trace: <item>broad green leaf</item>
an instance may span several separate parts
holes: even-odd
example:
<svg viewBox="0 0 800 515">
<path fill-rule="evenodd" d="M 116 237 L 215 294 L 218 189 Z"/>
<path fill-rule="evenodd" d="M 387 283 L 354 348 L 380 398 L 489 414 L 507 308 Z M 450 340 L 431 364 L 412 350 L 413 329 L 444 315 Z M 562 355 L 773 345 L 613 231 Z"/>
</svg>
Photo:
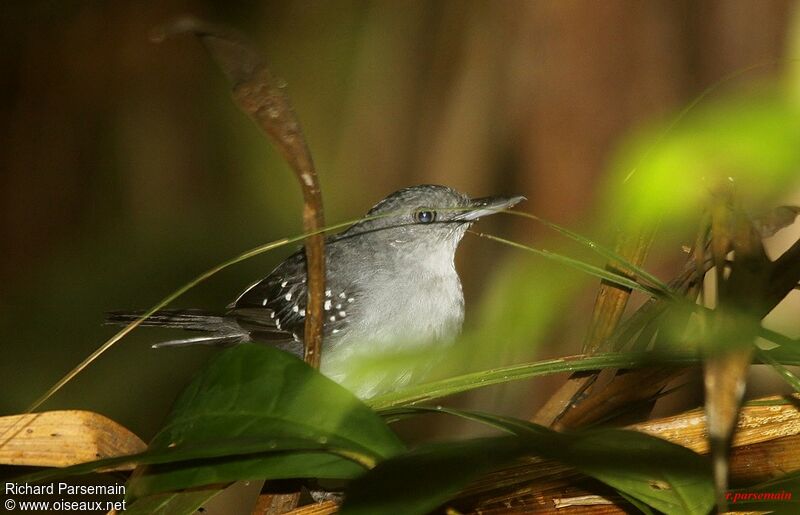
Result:
<svg viewBox="0 0 800 515">
<path fill-rule="evenodd" d="M 511 418 L 472 412 L 467 412 L 463 416 L 490 424 L 525 438 L 540 456 L 562 462 L 664 513 L 707 513 L 714 504 L 714 490 L 710 467 L 706 459 L 690 450 L 656 437 L 635 431 L 616 429 L 601 429 L 562 434 L 526 421 Z"/>
<path fill-rule="evenodd" d="M 632 431 L 607 429 L 590 431 L 564 443 L 566 447 L 551 455 L 552 459 L 560 460 L 626 494 L 666 514 L 707 513 L 714 505 L 714 492 L 710 467 L 704 458 L 687 449 L 652 436 Z"/>
<path fill-rule="evenodd" d="M 559 461 L 620 491 L 625 495 L 665 513 L 706 513 L 713 506 L 714 494 L 709 465 L 704 458 L 687 449 L 646 434 L 630 431 L 610 429 L 563 434 L 521 420 L 479 413 L 445 409 L 408 408 L 395 411 L 396 415 L 412 411 L 434 411 L 452 414 L 488 424 L 511 433 L 516 436 L 484 439 L 429 447 L 388 460 L 352 483 L 343 510 L 345 514 L 380 513 L 425 513 L 445 502 L 478 476 L 526 455 L 535 455 Z"/>
<path fill-rule="evenodd" d="M 150 467 L 131 482 L 129 492 L 137 496 L 156 492 L 240 479 L 306 477 L 352 477 L 361 472 L 359 465 L 366 468 L 403 450 L 403 446 L 395 435 L 377 415 L 345 389 L 317 372 L 295 357 L 271 347 L 252 344 L 243 344 L 223 352 L 209 364 L 180 396 L 165 426 L 151 442 L 150 450 L 189 447 L 225 448 L 216 460 Z M 255 451 L 253 446 L 267 444 L 266 453 L 258 456 L 247 456 Z M 290 452 L 316 449 L 329 452 Z"/>
<path fill-rule="evenodd" d="M 507 436 L 498 438 L 484 438 L 458 442 L 450 442 L 428 445 L 383 462 L 366 474 L 352 482 L 346 493 L 345 501 L 340 511 L 340 515 L 423 515 L 429 513 L 453 497 L 471 481 L 492 470 L 497 469 L 523 455 L 525 451 L 522 439 Z"/>
</svg>

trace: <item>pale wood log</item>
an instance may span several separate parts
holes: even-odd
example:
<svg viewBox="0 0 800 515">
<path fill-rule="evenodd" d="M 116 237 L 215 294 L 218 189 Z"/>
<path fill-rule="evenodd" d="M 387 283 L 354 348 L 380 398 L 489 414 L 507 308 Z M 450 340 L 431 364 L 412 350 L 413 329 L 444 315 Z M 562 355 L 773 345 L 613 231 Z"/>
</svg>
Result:
<svg viewBox="0 0 800 515">
<path fill-rule="evenodd" d="M 779 404 L 775 405 L 750 405 L 742 407 L 732 445 L 737 447 L 771 440 L 800 433 L 800 411 L 795 404 Z M 708 452 L 708 434 L 705 415 L 700 408 L 676 415 L 630 426 L 630 428 L 660 437 L 703 454 Z M 781 397 L 772 397 L 758 400 L 758 402 L 780 401 Z M 792 397 L 796 402 L 800 402 L 800 396 L 796 394 Z"/>
<path fill-rule="evenodd" d="M 75 410 L 67 410 L 0 417 L 0 464 L 9 465 L 51 467 L 64 467 L 101 459 L 139 453 L 146 450 L 146 444 L 134 434 L 119 424 L 97 413 Z M 119 468 L 129 470 L 132 466 Z"/>
<path fill-rule="evenodd" d="M 319 503 L 315 503 L 298 508 L 287 513 L 287 515 L 328 515 L 338 512 L 338 504 L 334 501 L 324 501 Z"/>
</svg>

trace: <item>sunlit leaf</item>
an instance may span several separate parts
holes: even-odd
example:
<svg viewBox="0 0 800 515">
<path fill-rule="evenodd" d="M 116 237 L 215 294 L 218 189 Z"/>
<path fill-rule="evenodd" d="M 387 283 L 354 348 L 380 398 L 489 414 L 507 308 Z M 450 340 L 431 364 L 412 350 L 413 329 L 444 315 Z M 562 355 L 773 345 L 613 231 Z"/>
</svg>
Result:
<svg viewBox="0 0 800 515">
<path fill-rule="evenodd" d="M 709 190 L 720 180 L 732 180 L 738 192 L 746 195 L 746 204 L 757 205 L 780 193 L 799 180 L 796 171 L 800 165 L 800 118 L 796 104 L 777 92 L 742 98 L 733 98 L 697 107 L 667 133 L 660 127 L 640 134 L 623 147 L 614 162 L 606 194 L 610 222 L 619 223 L 634 219 L 637 223 L 659 221 L 669 224 L 691 224 L 699 214 L 701 204 L 708 198 Z"/>
</svg>

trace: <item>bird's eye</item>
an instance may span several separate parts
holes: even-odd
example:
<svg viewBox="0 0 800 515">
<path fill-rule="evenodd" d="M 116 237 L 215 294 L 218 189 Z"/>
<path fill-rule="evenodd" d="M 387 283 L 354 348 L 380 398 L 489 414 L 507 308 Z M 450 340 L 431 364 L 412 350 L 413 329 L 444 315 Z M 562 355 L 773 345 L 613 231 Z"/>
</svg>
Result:
<svg viewBox="0 0 800 515">
<path fill-rule="evenodd" d="M 415 220 L 419 223 L 426 224 L 434 222 L 436 218 L 436 212 L 428 210 L 420 210 L 415 212 L 414 216 Z"/>
</svg>

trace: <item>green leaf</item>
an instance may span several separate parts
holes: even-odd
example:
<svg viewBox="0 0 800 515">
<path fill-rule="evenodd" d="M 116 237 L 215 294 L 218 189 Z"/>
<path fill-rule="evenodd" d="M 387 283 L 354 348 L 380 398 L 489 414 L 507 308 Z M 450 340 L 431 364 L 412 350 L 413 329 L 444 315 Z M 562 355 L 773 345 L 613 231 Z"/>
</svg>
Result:
<svg viewBox="0 0 800 515">
<path fill-rule="evenodd" d="M 706 459 L 690 450 L 656 437 L 635 431 L 616 429 L 601 429 L 562 434 L 526 421 L 474 412 L 466 412 L 465 417 L 491 424 L 527 439 L 540 456 L 562 462 L 664 513 L 707 513 L 714 504 L 714 490 L 710 467 Z"/>
<path fill-rule="evenodd" d="M 666 226 L 692 226 L 708 194 L 708 190 L 721 181 L 734 181 L 745 205 L 767 207 L 778 196 L 797 183 L 797 169 L 800 164 L 800 120 L 797 102 L 782 92 L 769 91 L 747 96 L 730 97 L 698 107 L 684 117 L 679 124 L 667 128 L 655 127 L 647 132 L 641 132 L 627 142 L 613 161 L 605 196 L 608 213 L 604 218 L 624 230 L 626 223 L 633 221 L 637 224 L 659 222 Z"/>
<path fill-rule="evenodd" d="M 352 478 L 377 462 L 403 451 L 403 446 L 384 421 L 348 391 L 289 354 L 267 346 L 244 344 L 225 351 L 215 358 L 193 381 L 179 398 L 165 426 L 151 442 L 150 449 L 212 448 L 217 459 L 148 467 L 145 472 L 131 481 L 129 493 L 135 496 L 239 479 L 307 477 Z"/>
<path fill-rule="evenodd" d="M 517 439 L 504 437 L 463 442 L 458 447 L 444 446 L 439 450 L 434 446 L 384 462 L 363 477 L 354 481 L 349 492 L 343 513 L 392 513 L 405 503 L 420 511 L 403 511 L 403 513 L 423 513 L 440 505 L 478 476 L 525 455 L 536 455 L 561 462 L 618 490 L 625 495 L 665 513 L 706 513 L 714 504 L 714 490 L 709 467 L 706 459 L 687 449 L 643 433 L 614 429 L 593 430 L 577 433 L 561 434 L 522 420 L 480 413 L 447 409 L 407 408 L 393 412 L 399 414 L 413 411 L 446 413 L 485 423 L 514 434 Z M 410 497 L 408 492 L 416 492 L 421 488 L 419 496 Z M 395 477 L 395 482 L 383 483 L 388 477 Z M 393 492 L 405 492 L 397 498 Z M 459 465 L 458 454 L 464 461 Z"/>
<path fill-rule="evenodd" d="M 347 491 L 344 503 L 340 511 L 340 515 L 380 515 L 384 514 L 423 515 L 429 513 L 454 496 L 472 480 L 515 459 L 524 454 L 525 448 L 522 439 L 507 436 L 498 438 L 484 438 L 458 442 L 450 442 L 428 445 L 381 463 L 367 474 L 353 481 Z"/>
<path fill-rule="evenodd" d="M 707 513 L 714 504 L 714 492 L 710 468 L 704 458 L 687 449 L 652 436 L 632 431 L 607 429 L 588 432 L 580 435 L 570 442 L 565 442 L 567 447 L 556 452 L 551 457 L 570 464 L 583 473 L 593 477 L 634 498 L 664 513 Z"/>
</svg>

